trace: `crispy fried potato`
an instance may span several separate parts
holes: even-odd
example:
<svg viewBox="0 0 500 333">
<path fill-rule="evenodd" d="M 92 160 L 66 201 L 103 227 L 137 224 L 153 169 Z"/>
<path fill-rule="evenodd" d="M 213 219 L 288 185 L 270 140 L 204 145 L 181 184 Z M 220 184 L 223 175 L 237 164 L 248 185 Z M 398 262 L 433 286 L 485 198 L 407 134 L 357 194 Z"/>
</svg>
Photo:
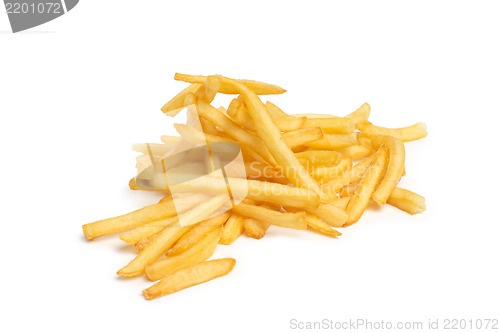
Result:
<svg viewBox="0 0 500 333">
<path fill-rule="evenodd" d="M 343 226 L 348 226 L 358 221 L 364 211 L 368 205 L 370 198 L 375 190 L 377 184 L 383 175 L 387 163 L 388 157 L 387 148 L 382 144 L 373 158 L 372 162 L 359 182 L 352 197 L 351 198 L 346 208 L 347 213 L 349 216 L 349 221 Z"/>
<path fill-rule="evenodd" d="M 374 153 L 373 149 L 369 147 L 361 145 L 354 145 L 347 147 L 338 149 L 337 151 L 338 151 L 343 155 L 341 156 L 349 157 L 353 160 L 359 160 L 368 156 Z"/>
<path fill-rule="evenodd" d="M 162 112 L 169 116 L 173 117 L 179 113 L 185 106 L 185 100 L 188 95 L 194 93 L 202 84 L 195 83 L 190 85 L 174 97 L 161 108 Z"/>
<path fill-rule="evenodd" d="M 425 198 L 411 191 L 404 189 L 396 187 L 392 192 L 387 201 L 387 203 L 408 213 L 412 215 L 415 214 L 420 213 L 426 210 Z"/>
<path fill-rule="evenodd" d="M 244 231 L 244 219 L 240 216 L 233 213 L 224 225 L 222 230 L 222 234 L 219 242 L 220 244 L 229 245 L 233 243 Z"/>
<path fill-rule="evenodd" d="M 319 181 L 326 182 L 330 181 L 335 178 L 342 177 L 344 173 L 345 173 L 351 168 L 352 164 L 352 159 L 349 157 L 342 157 L 340 162 L 336 166 L 328 167 L 321 167 L 313 168 L 311 171 L 312 176 Z"/>
<path fill-rule="evenodd" d="M 327 235 L 331 237 L 336 237 L 341 236 L 341 233 L 334 229 L 328 224 L 319 218 L 313 215 L 309 214 L 307 214 L 306 219 L 308 229 Z"/>
<path fill-rule="evenodd" d="M 355 124 L 359 123 L 359 122 L 368 120 L 370 113 L 371 109 L 369 103 L 365 103 L 362 105 L 356 110 L 350 114 L 345 117 L 346 118 L 350 118 L 354 120 Z"/>
<path fill-rule="evenodd" d="M 349 216 L 345 210 L 330 202 L 331 203 L 326 203 L 320 204 L 317 208 L 313 209 L 306 209 L 306 213 L 314 215 L 322 219 L 331 226 L 336 227 L 340 227 L 344 225 L 348 220 Z"/>
<path fill-rule="evenodd" d="M 333 134 L 346 134 L 353 133 L 355 129 L 355 123 L 353 119 L 345 118 L 340 118 L 326 117 L 324 118 L 308 118 L 302 126 L 303 128 L 318 127 L 322 129 L 324 133 Z"/>
<path fill-rule="evenodd" d="M 244 229 L 247 235 L 252 238 L 259 239 L 263 238 L 266 232 L 270 225 L 270 223 L 250 218 L 246 218 L 248 219 L 244 219 L 243 223 Z"/>
<path fill-rule="evenodd" d="M 180 254 L 162 259 L 146 266 L 145 269 L 146 276 L 152 281 L 158 280 L 178 269 L 205 261 L 213 254 L 220 239 L 220 227 L 211 230 L 206 235 L 190 248 L 186 251 Z"/>
<path fill-rule="evenodd" d="M 324 134 L 323 138 L 319 140 L 309 142 L 305 144 L 308 147 L 316 149 L 333 150 L 347 147 L 358 144 L 357 137 L 355 133 L 349 134 Z"/>
<path fill-rule="evenodd" d="M 167 275 L 157 283 L 143 291 L 144 297 L 148 300 L 176 292 L 189 287 L 220 277 L 229 273 L 233 268 L 236 262 L 233 258 L 224 258 L 203 262 L 182 268 Z"/>
<path fill-rule="evenodd" d="M 261 221 L 265 221 L 277 226 L 288 228 L 299 229 L 307 229 L 307 224 L 305 220 L 305 212 L 289 213 L 285 213 L 277 211 L 261 206 L 250 205 L 245 203 L 241 203 L 233 208 L 233 212 L 244 217 L 249 218 L 255 219 Z"/>
<path fill-rule="evenodd" d="M 320 127 L 314 128 L 305 128 L 292 131 L 283 134 L 283 139 L 288 147 L 292 149 L 298 147 L 302 146 L 315 141 L 319 140 L 323 138 L 323 133 Z"/>
<path fill-rule="evenodd" d="M 407 127 L 401 128 L 388 128 L 376 126 L 367 121 L 361 121 L 356 124 L 357 129 L 363 133 L 371 136 L 374 135 L 381 135 L 390 136 L 400 140 L 406 142 L 417 140 L 423 138 L 427 136 L 427 128 L 424 122 L 420 122 L 415 124 Z"/>
<path fill-rule="evenodd" d="M 339 164 L 341 160 L 342 156 L 339 152 L 328 150 L 306 150 L 306 151 L 295 153 L 296 156 L 303 165 L 308 166 L 314 167 L 323 166 L 335 166 Z"/>
</svg>

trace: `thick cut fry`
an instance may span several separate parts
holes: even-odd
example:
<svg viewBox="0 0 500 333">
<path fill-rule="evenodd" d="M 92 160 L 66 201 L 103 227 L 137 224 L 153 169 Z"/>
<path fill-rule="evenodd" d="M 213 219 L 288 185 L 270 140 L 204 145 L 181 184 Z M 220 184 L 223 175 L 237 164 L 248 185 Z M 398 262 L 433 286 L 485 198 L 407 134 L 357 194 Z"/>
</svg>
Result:
<svg viewBox="0 0 500 333">
<path fill-rule="evenodd" d="M 157 220 L 177 215 L 177 211 L 171 199 L 170 200 L 145 207 L 121 216 L 110 218 L 86 224 L 83 227 L 83 231 L 86 238 L 90 240 L 100 236 L 121 232 Z"/>
<path fill-rule="evenodd" d="M 295 156 L 293 152 L 286 144 L 282 137 L 281 132 L 274 123 L 265 106 L 256 94 L 244 85 L 234 80 L 221 77 L 221 80 L 230 84 L 242 95 L 249 112 L 255 124 L 260 124 L 257 127 L 257 133 L 267 147 L 278 164 L 285 172 L 286 177 L 296 186 L 314 190 L 321 198 L 323 195 L 321 189 L 314 179 L 310 176 L 308 172 Z"/>
<path fill-rule="evenodd" d="M 257 81 L 240 79 L 234 80 L 244 85 L 249 89 L 258 95 L 281 94 L 286 92 L 286 90 L 278 86 Z M 206 80 L 207 76 L 195 75 L 191 75 L 176 73 L 174 77 L 175 80 L 187 82 L 192 83 L 202 83 Z M 238 94 L 241 92 L 233 86 L 224 81 L 220 81 L 220 93 L 227 94 Z"/>
<path fill-rule="evenodd" d="M 344 117 L 346 118 L 350 118 L 354 120 L 355 124 L 356 124 L 362 121 L 368 120 L 370 113 L 371 108 L 370 107 L 368 103 L 365 103 L 362 105 L 356 110 L 350 114 Z"/>
<path fill-rule="evenodd" d="M 319 218 L 313 215 L 307 214 L 306 219 L 307 224 L 308 228 L 315 231 L 335 238 L 336 237 L 341 236 L 341 233 L 334 229 L 328 224 Z"/>
<path fill-rule="evenodd" d="M 307 224 L 305 221 L 305 212 L 289 213 L 285 213 L 276 211 L 265 207 L 246 204 L 245 203 L 241 203 L 233 208 L 233 212 L 244 217 L 255 219 L 261 221 L 265 221 L 277 226 L 296 229 L 307 229 Z"/>
<path fill-rule="evenodd" d="M 317 208 L 313 209 L 306 209 L 307 213 L 314 215 L 322 219 L 331 226 L 336 227 L 340 227 L 344 225 L 348 220 L 349 216 L 345 210 L 332 203 L 323 203 L 325 204 L 320 204 Z"/>
<path fill-rule="evenodd" d="M 214 229 L 219 229 L 229 218 L 230 214 L 227 212 L 211 218 L 197 224 L 190 230 L 181 237 L 167 252 L 167 256 L 173 256 L 178 255 L 184 252 L 193 246 L 209 232 Z"/>
<path fill-rule="evenodd" d="M 240 216 L 233 213 L 224 225 L 222 230 L 222 234 L 219 242 L 220 244 L 229 245 L 233 243 L 244 231 L 244 219 Z"/>
<path fill-rule="evenodd" d="M 423 138 L 427 136 L 427 128 L 424 122 L 420 122 L 415 124 L 407 127 L 401 128 L 388 128 L 376 126 L 367 121 L 361 121 L 356 124 L 357 129 L 363 133 L 371 136 L 374 135 L 381 135 L 390 136 L 400 140 L 406 142 L 417 140 Z"/>
<path fill-rule="evenodd" d="M 239 193 L 248 188 L 247 198 L 261 202 L 265 202 L 282 206 L 305 207 L 317 207 L 320 201 L 316 192 L 307 189 L 256 180 L 249 180 L 234 178 L 227 178 L 232 188 Z M 176 192 L 192 192 L 196 191 L 204 193 L 221 193 L 228 188 L 215 177 L 211 183 L 211 179 L 206 177 L 203 179 L 194 179 L 187 183 L 176 185 Z"/>
<path fill-rule="evenodd" d="M 233 268 L 236 262 L 233 258 L 224 258 L 203 262 L 177 270 L 166 276 L 157 283 L 143 291 L 144 297 L 148 300 L 176 292 L 189 287 L 220 277 L 229 273 Z"/>
<path fill-rule="evenodd" d="M 381 205 L 385 204 L 387 200 L 401 178 L 404 170 L 405 152 L 404 144 L 401 140 L 393 138 L 393 137 L 376 135 L 372 137 L 372 143 L 374 147 L 378 147 L 385 143 L 389 153 L 389 159 L 387 165 L 387 169 L 382 180 L 373 194 L 372 197 L 374 201 Z"/>
<path fill-rule="evenodd" d="M 323 118 L 308 118 L 301 127 L 305 128 L 314 127 L 321 127 L 324 133 L 333 134 L 346 134 L 353 133 L 355 129 L 355 124 L 354 120 L 347 118 L 338 118 L 327 117 Z"/>
<path fill-rule="evenodd" d="M 370 199 L 378 183 L 384 172 L 388 159 L 387 155 L 388 155 L 386 147 L 383 144 L 378 150 L 374 157 L 372 162 L 369 166 L 356 188 L 355 191 L 348 204 L 346 210 L 350 220 L 343 226 L 348 226 L 358 221 L 364 211 L 368 205 Z"/>
<path fill-rule="evenodd" d="M 185 227 L 176 227 L 170 226 L 165 228 L 158 233 L 152 236 L 151 240 L 145 248 L 127 265 L 118 271 L 118 274 L 126 277 L 141 275 L 144 271 L 144 267 L 158 259 L 160 255 L 168 250 L 185 232 L 189 230 L 191 226 Z M 184 221 L 186 225 L 194 223 L 205 219 L 218 209 L 225 201 L 225 196 L 217 196 L 198 205 L 193 209 L 183 214 L 179 219 Z"/>
<path fill-rule="evenodd" d="M 219 111 L 203 101 L 198 101 L 197 108 L 198 114 L 222 129 L 237 141 L 241 142 L 254 150 L 268 162 L 272 165 L 276 165 L 275 160 L 263 142 L 257 137 L 249 133 L 237 125 L 229 118 L 224 115 Z"/>
<path fill-rule="evenodd" d="M 306 143 L 305 145 L 310 148 L 319 149 L 332 150 L 351 146 L 357 144 L 357 138 L 356 134 L 352 133 L 350 134 L 324 134 L 323 138 L 319 140 Z"/>
<path fill-rule="evenodd" d="M 368 147 L 361 145 L 354 145 L 352 146 L 338 149 L 337 151 L 339 151 L 342 155 L 343 156 L 349 157 L 353 160 L 359 160 L 370 155 L 374 153 L 374 151 L 369 147 Z"/>
<path fill-rule="evenodd" d="M 169 116 L 173 117 L 179 113 L 185 106 L 185 100 L 188 95 L 193 93 L 202 85 L 197 83 L 196 84 L 192 84 L 187 87 L 174 97 L 161 108 L 162 112 Z"/>
<path fill-rule="evenodd" d="M 387 201 L 387 203 L 404 211 L 412 215 L 415 214 L 420 213 L 426 210 L 425 198 L 411 191 L 404 189 L 396 187 L 392 192 Z"/>
<path fill-rule="evenodd" d="M 267 222 L 249 218 L 243 221 L 244 229 L 247 235 L 252 238 L 259 239 L 263 238 L 267 230 L 270 225 L 271 224 Z"/>
<path fill-rule="evenodd" d="M 178 255 L 165 258 L 155 262 L 145 267 L 146 276 L 153 282 L 162 278 L 166 275 L 178 269 L 207 260 L 214 252 L 219 241 L 220 237 L 220 228 L 215 228 L 206 234 L 201 240 L 188 250 Z"/>
<path fill-rule="evenodd" d="M 341 160 L 342 155 L 336 151 L 324 150 L 309 150 L 301 152 L 295 154 L 299 160 L 304 165 L 312 167 L 325 166 L 335 166 L 339 164 Z"/>
<path fill-rule="evenodd" d="M 291 149 L 302 146 L 315 141 L 322 139 L 324 135 L 320 127 L 316 127 L 314 128 L 305 128 L 292 131 L 283 134 L 283 139 L 288 147 Z"/>
</svg>

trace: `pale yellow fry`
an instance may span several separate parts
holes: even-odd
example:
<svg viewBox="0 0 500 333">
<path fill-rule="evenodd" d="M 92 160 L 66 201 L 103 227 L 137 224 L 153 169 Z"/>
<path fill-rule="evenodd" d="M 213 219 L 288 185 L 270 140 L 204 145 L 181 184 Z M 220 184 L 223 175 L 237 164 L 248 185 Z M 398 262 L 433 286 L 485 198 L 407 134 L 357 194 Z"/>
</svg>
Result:
<svg viewBox="0 0 500 333">
<path fill-rule="evenodd" d="M 338 149 L 336 150 L 342 154 L 342 156 L 346 156 L 351 158 L 354 160 L 359 160 L 370 155 L 375 151 L 369 147 L 368 147 L 361 145 L 355 145 L 347 147 Z"/>
<path fill-rule="evenodd" d="M 311 172 L 312 176 L 319 181 L 326 182 L 338 177 L 343 177 L 344 174 L 351 168 L 352 164 L 352 159 L 349 157 L 342 157 L 341 161 L 335 166 L 331 167 L 317 167 L 312 169 Z"/>
<path fill-rule="evenodd" d="M 341 160 L 342 155 L 338 152 L 329 150 L 309 150 L 301 152 L 295 154 L 299 160 L 304 165 L 312 167 L 323 166 L 335 166 L 339 164 Z"/>
<path fill-rule="evenodd" d="M 306 213 L 314 215 L 322 219 L 331 226 L 336 227 L 341 227 L 349 220 L 349 216 L 345 210 L 330 202 L 331 203 L 326 203 L 320 204 L 317 208 L 313 209 L 306 209 Z"/>
<path fill-rule="evenodd" d="M 176 292 L 181 290 L 213 279 L 228 274 L 233 268 L 236 262 L 233 258 L 224 258 L 203 262 L 182 268 L 167 275 L 157 283 L 143 291 L 144 297 L 148 300 Z"/>
<path fill-rule="evenodd" d="M 308 172 L 295 156 L 293 152 L 287 145 L 283 139 L 281 132 L 274 123 L 265 106 L 257 95 L 243 84 L 231 79 L 220 77 L 222 81 L 233 85 L 243 97 L 248 110 L 255 124 L 259 124 L 257 127 L 257 133 L 264 143 L 279 166 L 285 170 L 285 174 L 292 184 L 296 186 L 310 189 L 316 192 L 321 198 L 323 195 L 321 189 L 314 179 L 310 176 Z"/>
<path fill-rule="evenodd" d="M 234 80 L 244 85 L 253 92 L 258 95 L 279 94 L 285 93 L 286 90 L 278 86 L 257 81 L 241 79 L 236 79 Z M 200 83 L 204 82 L 207 76 L 197 75 L 190 75 L 186 74 L 176 73 L 174 77 L 175 80 L 187 82 L 192 83 Z M 227 83 L 228 82 L 221 81 L 220 92 L 224 94 L 238 94 L 241 92 L 234 87 L 235 86 Z"/>
<path fill-rule="evenodd" d="M 289 115 L 283 111 L 283 110 L 273 103 L 269 101 L 268 100 L 265 104 L 266 108 L 273 119 L 288 117 Z"/>
<path fill-rule="evenodd" d="M 356 124 L 357 129 L 363 133 L 371 136 L 374 135 L 384 135 L 393 137 L 406 142 L 417 140 L 423 138 L 427 136 L 427 128 L 424 122 L 420 122 L 415 124 L 407 127 L 401 128 L 387 128 L 373 125 L 373 124 L 367 121 L 361 121 Z"/>
<path fill-rule="evenodd" d="M 350 134 L 324 134 L 323 138 L 319 140 L 306 143 L 305 146 L 316 149 L 323 149 L 330 150 L 347 147 L 358 144 L 356 133 L 352 133 Z"/>
<path fill-rule="evenodd" d="M 386 147 L 383 144 L 378 150 L 373 159 L 372 163 L 370 164 L 355 190 L 355 192 L 351 198 L 346 208 L 346 210 L 349 216 L 349 221 L 344 226 L 350 225 L 358 221 L 368 205 L 368 204 L 377 184 L 382 176 L 387 163 L 388 155 Z"/>
<path fill-rule="evenodd" d="M 148 223 L 133 229 L 125 232 L 120 235 L 120 239 L 130 244 L 135 244 L 143 239 L 147 238 L 152 235 L 160 231 L 164 228 L 175 224 L 179 221 L 177 216 L 173 216 L 165 219 L 161 219 L 153 222 Z"/>
<path fill-rule="evenodd" d="M 231 216 L 224 225 L 222 230 L 222 234 L 219 242 L 220 244 L 229 245 L 233 243 L 244 231 L 244 226 L 243 219 L 240 215 L 232 214 Z"/>
<path fill-rule="evenodd" d="M 257 137 L 249 133 L 237 125 L 229 118 L 224 115 L 219 111 L 203 101 L 199 101 L 197 104 L 197 110 L 199 115 L 204 118 L 213 123 L 224 131 L 237 141 L 242 143 L 256 151 L 261 156 L 271 165 L 276 165 L 276 162 L 271 153 L 266 147 L 265 142 L 264 143 Z"/>
<path fill-rule="evenodd" d="M 228 183 L 231 184 L 231 189 L 237 193 L 241 193 L 248 189 L 247 198 L 262 202 L 266 202 L 280 206 L 305 207 L 317 207 L 320 201 L 318 194 L 312 190 L 279 184 L 256 180 L 248 180 L 228 177 Z M 227 190 L 226 185 L 220 182 L 220 178 L 212 178 L 205 177 L 202 179 L 194 179 L 186 183 L 176 185 L 176 193 L 198 191 L 204 193 L 211 193 L 216 194 Z"/>
<path fill-rule="evenodd" d="M 345 198 L 341 198 L 335 199 L 329 202 L 331 204 L 345 211 L 348 203 L 350 199 L 350 197 L 343 197 Z"/>
<path fill-rule="evenodd" d="M 332 179 L 327 183 L 323 185 L 323 190 L 327 193 L 331 194 L 335 194 L 339 192 L 341 188 L 351 183 L 359 180 L 363 175 L 370 163 L 371 163 L 372 159 L 371 157 L 366 157 L 344 172 L 341 177 L 337 177 Z"/>
<path fill-rule="evenodd" d="M 209 76 L 203 82 L 200 86 L 193 94 L 196 99 L 197 100 L 201 100 L 207 103 L 211 103 L 220 89 L 220 81 L 213 77 Z"/>
<path fill-rule="evenodd" d="M 142 239 L 135 243 L 134 246 L 138 251 L 142 251 L 142 250 L 150 245 L 158 235 L 157 235 L 161 230 L 159 232 Z M 192 226 L 185 226 L 187 227 L 183 227 L 183 231 L 179 238 L 183 236 L 186 233 L 194 227 Z M 179 226 L 174 224 L 173 228 L 178 228 Z M 178 235 L 174 236 L 177 237 L 177 236 Z"/>
<path fill-rule="evenodd" d="M 358 109 L 346 116 L 344 117 L 353 119 L 356 124 L 362 121 L 368 120 L 370 113 L 371 109 L 369 103 L 365 103 L 358 108 Z"/>
<path fill-rule="evenodd" d="M 190 85 L 175 96 L 160 109 L 167 115 L 172 117 L 178 114 L 185 106 L 185 100 L 188 95 L 193 93 L 202 85 L 197 83 Z"/>
<path fill-rule="evenodd" d="M 325 235 L 336 238 L 336 237 L 341 236 L 341 233 L 334 229 L 328 224 L 321 219 L 313 215 L 307 214 L 306 219 L 308 229 L 310 229 Z"/>
<path fill-rule="evenodd" d="M 346 134 L 353 133 L 355 129 L 355 124 L 354 120 L 347 118 L 340 118 L 326 117 L 324 118 L 308 118 L 302 126 L 303 128 L 316 127 L 321 127 L 324 133 L 333 134 L 333 133 L 338 134 Z"/>
<path fill-rule="evenodd" d="M 188 250 L 176 256 L 170 256 L 164 259 L 159 260 L 145 267 L 145 271 L 146 275 L 151 281 L 155 281 L 176 270 L 191 265 L 207 260 L 214 252 L 219 241 L 220 237 L 220 228 L 215 228 L 208 232 L 199 242 L 195 244 Z"/>
<path fill-rule="evenodd" d="M 404 171 L 405 155 L 405 150 L 403 142 L 400 140 L 392 137 L 375 135 L 376 136 L 372 136 L 372 143 L 374 147 L 378 147 L 384 144 L 387 148 L 389 153 L 389 157 L 387 165 L 387 169 L 382 180 L 373 194 L 372 197 L 374 201 L 381 205 L 385 204 L 390 195 L 400 180 Z"/>
<path fill-rule="evenodd" d="M 216 136 L 220 134 L 220 133 L 217 129 L 216 125 L 203 118 L 199 118 L 203 133 Z"/>
<path fill-rule="evenodd" d="M 209 232 L 214 229 L 219 229 L 228 219 L 230 215 L 227 211 L 225 213 L 218 215 L 207 220 L 201 222 L 197 224 L 180 238 L 177 241 L 167 252 L 167 256 L 173 256 L 178 255 L 184 252 L 193 246 Z"/>
<path fill-rule="evenodd" d="M 253 161 L 249 163 L 247 161 L 245 164 L 246 171 L 246 175 L 248 179 L 257 179 L 269 181 L 282 184 L 288 184 L 287 180 L 280 169 L 272 167 L 266 163 L 262 163 L 257 161 Z"/>
<path fill-rule="evenodd" d="M 100 236 L 121 232 L 157 220 L 177 215 L 177 211 L 171 199 L 167 201 L 147 206 L 127 214 L 90 223 L 83 225 L 83 231 L 86 238 L 90 240 Z"/>
<path fill-rule="evenodd" d="M 287 145 L 290 149 L 302 146 L 314 141 L 322 139 L 324 135 L 320 127 L 314 128 L 305 128 L 287 132 L 283 134 L 283 139 Z"/>
<path fill-rule="evenodd" d="M 190 227 L 181 227 L 167 226 L 158 233 L 152 236 L 151 240 L 145 248 L 127 265 L 118 271 L 118 274 L 124 276 L 136 276 L 142 274 L 145 266 L 157 260 L 161 254 L 167 251 Z M 184 213 L 179 219 L 188 224 L 203 220 L 219 208 L 225 202 L 226 198 L 221 195 L 212 198 L 198 205 L 194 208 Z"/>
<path fill-rule="evenodd" d="M 265 234 L 267 230 L 270 225 L 270 223 L 264 221 L 260 221 L 255 219 L 247 218 L 249 219 L 244 219 L 243 223 L 244 229 L 247 235 L 250 237 L 257 239 L 261 239 Z"/>
<path fill-rule="evenodd" d="M 404 189 L 396 187 L 392 192 L 387 201 L 387 203 L 404 211 L 410 214 L 415 214 L 420 213 L 426 210 L 425 198 L 411 191 Z"/>
<path fill-rule="evenodd" d="M 233 208 L 233 212 L 244 217 L 255 219 L 260 221 L 264 221 L 277 226 L 296 229 L 307 229 L 307 224 L 305 220 L 305 212 L 289 213 L 285 213 L 273 210 L 265 207 L 246 204 L 244 203 L 240 203 Z"/>
</svg>

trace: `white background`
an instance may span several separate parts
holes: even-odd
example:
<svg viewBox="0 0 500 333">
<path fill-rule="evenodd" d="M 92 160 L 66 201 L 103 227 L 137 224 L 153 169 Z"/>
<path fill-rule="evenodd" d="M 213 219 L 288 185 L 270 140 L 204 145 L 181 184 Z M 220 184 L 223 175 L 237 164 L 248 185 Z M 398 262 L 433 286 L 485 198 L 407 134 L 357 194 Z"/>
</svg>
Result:
<svg viewBox="0 0 500 333">
<path fill-rule="evenodd" d="M 1 220 L 0 331 L 7 332 L 105 332 L 259 332 L 289 332 L 291 318 L 303 321 L 364 319 L 394 321 L 458 318 L 499 318 L 500 300 L 498 192 L 498 123 L 500 82 L 499 9 L 497 1 L 331 1 L 81 1 L 69 14 L 24 33 L 11 34 L 6 14 L 0 13 L 0 70 Z M 407 144 L 407 175 L 400 184 L 427 197 L 427 212 L 413 217 L 390 207 L 370 211 L 338 240 L 311 233 L 270 228 L 267 236 L 259 241 L 243 237 L 228 247 L 220 247 L 214 256 L 237 258 L 235 269 L 227 276 L 148 303 L 139 293 L 150 284 L 146 279 L 123 280 L 114 273 L 133 258 L 134 252 L 114 236 L 89 242 L 82 237 L 81 224 L 133 210 L 156 201 L 158 196 L 128 190 L 127 182 L 134 175 L 135 155 L 130 148 L 134 142 L 158 142 L 160 135 L 171 131 L 172 122 L 158 109 L 185 85 L 172 80 L 175 71 L 197 74 L 220 74 L 275 83 L 289 90 L 285 95 L 269 98 L 290 113 L 349 113 L 366 101 L 372 105 L 372 122 L 385 126 L 403 126 L 425 120 L 430 134 L 425 140 Z"/>
</svg>

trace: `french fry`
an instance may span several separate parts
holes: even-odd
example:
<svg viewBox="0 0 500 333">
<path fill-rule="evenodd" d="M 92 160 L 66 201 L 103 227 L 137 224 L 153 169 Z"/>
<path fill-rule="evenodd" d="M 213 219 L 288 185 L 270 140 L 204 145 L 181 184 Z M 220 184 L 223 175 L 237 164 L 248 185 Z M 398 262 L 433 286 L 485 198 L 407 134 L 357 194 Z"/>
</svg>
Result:
<svg viewBox="0 0 500 333">
<path fill-rule="evenodd" d="M 247 203 L 240 203 L 233 208 L 233 212 L 244 217 L 249 218 L 255 219 L 261 221 L 265 221 L 277 226 L 288 228 L 299 229 L 307 229 L 307 224 L 305 221 L 305 212 L 289 213 L 285 213 L 276 211 L 265 207 L 246 204 Z"/>
<path fill-rule="evenodd" d="M 341 198 L 335 199 L 329 202 L 331 204 L 345 211 L 348 203 L 350 199 L 350 197 L 343 197 L 345 198 Z"/>
<path fill-rule="evenodd" d="M 264 221 L 260 221 L 255 219 L 249 218 L 245 219 L 244 219 L 243 223 L 244 229 L 246 233 L 249 237 L 257 239 L 261 239 L 265 234 L 267 230 L 270 225 L 270 223 Z"/>
<path fill-rule="evenodd" d="M 292 131 L 283 134 L 283 139 L 288 147 L 292 149 L 298 147 L 302 146 L 315 141 L 319 140 L 323 138 L 323 133 L 320 127 L 313 128 L 305 128 Z"/>
<path fill-rule="evenodd" d="M 166 115 L 173 117 L 179 113 L 185 106 L 185 102 L 186 96 L 195 92 L 202 84 L 195 83 L 190 85 L 183 90 L 164 105 L 161 109 Z"/>
<path fill-rule="evenodd" d="M 356 134 L 352 133 L 350 134 L 324 134 L 323 138 L 319 140 L 309 142 L 305 144 L 308 147 L 316 149 L 332 150 L 347 147 L 358 144 Z"/>
<path fill-rule="evenodd" d="M 177 211 L 171 199 L 163 202 L 151 205 L 123 215 L 86 224 L 83 227 L 83 231 L 86 238 L 90 240 L 100 236 L 121 232 L 157 220 L 162 219 L 176 215 Z"/>
<path fill-rule="evenodd" d="M 203 262 L 182 268 L 167 275 L 157 283 L 143 291 L 144 297 L 149 300 L 162 296 L 173 293 L 192 286 L 220 277 L 229 273 L 233 268 L 236 262 L 233 258 L 224 258 Z"/>
<path fill-rule="evenodd" d="M 401 178 L 404 170 L 405 152 L 404 143 L 400 140 L 392 137 L 375 135 L 376 136 L 372 136 L 372 143 L 374 147 L 378 147 L 385 143 L 389 153 L 389 159 L 387 165 L 387 169 L 383 178 L 377 188 L 372 197 L 374 201 L 381 205 L 385 204 L 387 200 Z"/>
<path fill-rule="evenodd" d="M 315 215 L 323 220 L 331 226 L 336 227 L 341 227 L 349 220 L 349 216 L 345 210 L 330 202 L 331 203 L 326 203 L 320 204 L 317 208 L 313 209 L 306 209 L 306 212 L 309 214 Z"/>
<path fill-rule="evenodd" d="M 215 97 L 215 96 L 220 89 L 220 81 L 214 77 L 212 76 L 208 76 L 193 94 L 196 100 L 201 100 L 207 103 L 211 103 Z"/>
<path fill-rule="evenodd" d="M 226 212 L 219 215 L 213 217 L 207 220 L 200 222 L 182 236 L 177 241 L 167 252 L 167 256 L 173 256 L 178 255 L 184 252 L 197 243 L 209 232 L 214 229 L 218 229 L 229 219 L 230 214 Z"/>
<path fill-rule="evenodd" d="M 341 161 L 335 166 L 331 167 L 318 167 L 311 170 L 312 176 L 319 181 L 327 182 L 335 178 L 340 177 L 351 168 L 352 164 L 352 159 L 349 157 L 342 157 Z"/>
<path fill-rule="evenodd" d="M 337 151 L 339 151 L 342 155 L 343 156 L 349 157 L 353 160 L 359 160 L 373 154 L 374 151 L 369 147 L 368 147 L 361 145 L 354 145 L 347 147 L 338 149 Z"/>
<path fill-rule="evenodd" d="M 306 219 L 308 229 L 310 229 L 317 232 L 336 238 L 336 237 L 341 236 L 341 233 L 331 227 L 330 225 L 319 218 L 313 215 L 307 214 Z"/>
<path fill-rule="evenodd" d="M 333 178 L 325 184 L 323 186 L 323 190 L 327 193 L 336 194 L 345 186 L 351 183 L 359 180 L 363 175 L 366 169 L 372 161 L 372 158 L 366 157 L 355 164 L 352 168 L 348 169 L 339 177 Z"/>
<path fill-rule="evenodd" d="M 126 231 L 120 235 L 120 239 L 130 244 L 135 244 L 144 239 L 160 231 L 164 228 L 168 226 L 172 226 L 178 222 L 178 216 L 174 216 L 164 219 L 162 219 L 151 222 L 130 230 Z"/>
<path fill-rule="evenodd" d="M 396 187 L 392 192 L 387 201 L 387 203 L 408 213 L 412 215 L 426 211 L 425 198 L 411 191 L 404 189 Z"/>
<path fill-rule="evenodd" d="M 165 252 L 186 232 L 190 229 L 190 226 L 184 227 L 176 227 L 171 226 L 163 228 L 159 233 L 149 237 L 152 237 L 147 246 L 126 266 L 119 270 L 117 274 L 128 277 L 140 275 L 144 272 L 144 267 L 158 259 L 161 254 Z M 185 220 L 187 225 L 189 222 L 195 222 L 206 219 L 211 214 L 219 208 L 225 201 L 225 196 L 217 196 L 198 205 L 193 209 L 181 215 L 184 215 L 178 218 Z"/>
<path fill-rule="evenodd" d="M 423 138 L 427 136 L 427 128 L 425 123 L 421 122 L 415 124 L 407 127 L 401 128 L 388 128 L 376 126 L 371 123 L 367 121 L 361 121 L 356 124 L 357 129 L 363 133 L 371 136 L 374 135 L 379 135 L 390 136 L 400 140 L 406 142 L 417 140 Z"/>
<path fill-rule="evenodd" d="M 265 104 L 266 108 L 270 115 L 273 119 L 284 118 L 289 117 L 289 115 L 283 111 L 283 110 L 273 103 L 269 101 L 268 100 Z M 299 116 L 298 116 L 298 117 L 302 118 Z"/>
<path fill-rule="evenodd" d="M 357 187 L 358 183 L 356 181 L 355 183 L 351 183 L 343 187 L 342 188 L 339 193 L 340 198 L 349 197 L 354 195 L 356 187 Z"/>
<path fill-rule="evenodd" d="M 349 220 L 343 226 L 348 226 L 358 221 L 364 211 L 368 205 L 370 199 L 379 181 L 383 175 L 387 163 L 388 157 L 387 148 L 382 144 L 373 158 L 372 162 L 367 169 L 357 186 L 354 193 L 349 202 L 346 208 L 347 213 L 349 216 Z"/>
<path fill-rule="evenodd" d="M 368 120 L 370 113 L 371 109 L 369 104 L 367 103 L 362 104 L 358 109 L 346 116 L 344 117 L 353 119 L 355 124 L 358 124 L 359 122 Z"/>
<path fill-rule="evenodd" d="M 146 276 L 153 282 L 162 278 L 166 275 L 178 269 L 205 261 L 213 254 L 220 239 L 220 227 L 211 230 L 206 235 L 190 248 L 186 251 L 180 254 L 162 259 L 146 266 L 145 269 Z"/>
<path fill-rule="evenodd" d="M 220 244 L 229 245 L 233 243 L 244 231 L 244 220 L 240 215 L 232 214 L 223 227 L 221 237 L 219 242 Z"/>
<path fill-rule="evenodd" d="M 295 153 L 296 156 L 303 165 L 315 167 L 322 166 L 335 166 L 339 164 L 341 160 L 342 155 L 338 152 L 329 150 L 307 150 L 299 153 Z"/>
<path fill-rule="evenodd" d="M 278 86 L 257 81 L 240 79 L 234 81 L 236 81 L 241 84 L 242 84 L 256 94 L 260 95 L 281 94 L 286 92 L 286 90 Z M 207 76 L 195 75 L 191 75 L 176 73 L 174 77 L 175 80 L 182 81 L 190 83 L 201 83 L 206 80 Z M 240 91 L 230 84 L 224 81 L 221 81 L 220 93 L 227 94 L 239 94 Z"/>
<path fill-rule="evenodd" d="M 347 118 L 339 118 L 327 117 L 325 118 L 308 118 L 302 126 L 303 128 L 318 127 L 322 128 L 324 133 L 333 134 L 346 134 L 353 133 L 355 129 L 355 124 L 354 120 Z"/>
</svg>

